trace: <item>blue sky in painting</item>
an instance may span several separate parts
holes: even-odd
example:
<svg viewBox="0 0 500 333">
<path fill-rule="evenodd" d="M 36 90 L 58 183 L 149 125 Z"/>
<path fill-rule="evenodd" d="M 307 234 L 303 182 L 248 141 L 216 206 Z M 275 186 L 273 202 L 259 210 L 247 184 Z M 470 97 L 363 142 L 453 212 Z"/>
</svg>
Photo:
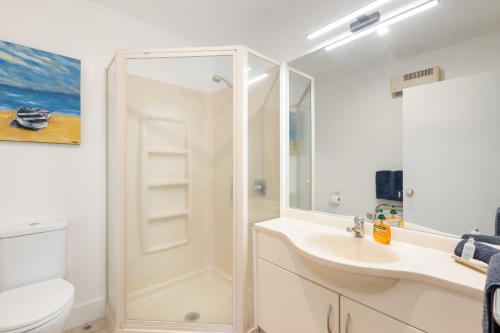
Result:
<svg viewBox="0 0 500 333">
<path fill-rule="evenodd" d="M 0 41 L 0 109 L 6 109 L 17 108 L 21 106 L 38 107 L 48 109 L 53 112 L 80 114 L 80 61 L 75 59 L 43 51 L 4 41 Z"/>
<path fill-rule="evenodd" d="M 79 94 L 80 88 L 80 61 L 75 59 L 70 58 L 8 42 L 0 41 L 0 84 L 36 90 L 40 90 L 70 94 Z"/>
</svg>

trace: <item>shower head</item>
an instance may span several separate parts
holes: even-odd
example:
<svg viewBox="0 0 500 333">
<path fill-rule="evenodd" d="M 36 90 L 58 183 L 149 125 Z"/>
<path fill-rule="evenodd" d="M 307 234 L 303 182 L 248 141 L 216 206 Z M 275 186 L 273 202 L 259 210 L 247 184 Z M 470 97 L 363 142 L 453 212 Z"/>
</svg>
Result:
<svg viewBox="0 0 500 333">
<path fill-rule="evenodd" d="M 213 81 L 217 83 L 219 83 L 224 82 L 227 86 L 231 88 L 233 87 L 231 83 L 229 81 L 222 77 L 218 75 L 214 75 L 212 78 Z"/>
</svg>

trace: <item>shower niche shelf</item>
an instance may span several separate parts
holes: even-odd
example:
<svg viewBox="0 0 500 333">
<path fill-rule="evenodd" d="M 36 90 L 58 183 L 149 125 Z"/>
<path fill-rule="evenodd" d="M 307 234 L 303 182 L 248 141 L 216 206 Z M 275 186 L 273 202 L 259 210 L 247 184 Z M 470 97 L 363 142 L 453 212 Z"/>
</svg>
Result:
<svg viewBox="0 0 500 333">
<path fill-rule="evenodd" d="M 147 149 L 147 153 L 153 155 L 187 155 L 189 151 L 185 150 L 174 150 L 170 149 L 154 148 L 150 147 L 148 148 Z"/>
<path fill-rule="evenodd" d="M 159 182 L 150 182 L 148 186 L 151 187 L 174 187 L 189 186 L 190 184 L 189 180 L 183 180 L 185 181 L 181 181 Z"/>
<path fill-rule="evenodd" d="M 141 187 L 142 191 L 141 202 L 141 236 L 142 252 L 147 253 L 161 251 L 189 243 L 188 230 L 190 215 L 191 184 L 189 179 L 190 171 L 190 159 L 188 125 L 186 121 L 160 115 L 144 114 L 141 118 Z M 171 175 L 169 179 L 162 178 L 163 175 Z"/>
</svg>

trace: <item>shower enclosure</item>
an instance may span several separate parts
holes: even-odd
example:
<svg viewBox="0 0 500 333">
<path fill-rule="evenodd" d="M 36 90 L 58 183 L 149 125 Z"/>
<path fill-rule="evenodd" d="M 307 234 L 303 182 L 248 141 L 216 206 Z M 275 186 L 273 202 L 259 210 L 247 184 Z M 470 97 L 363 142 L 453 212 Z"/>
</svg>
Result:
<svg viewBox="0 0 500 333">
<path fill-rule="evenodd" d="M 280 215 L 280 66 L 246 47 L 209 48 L 118 51 L 108 69 L 108 245 L 107 308 L 109 322 L 116 332 L 168 332 L 193 331 L 246 332 L 253 327 L 252 223 Z"/>
</svg>

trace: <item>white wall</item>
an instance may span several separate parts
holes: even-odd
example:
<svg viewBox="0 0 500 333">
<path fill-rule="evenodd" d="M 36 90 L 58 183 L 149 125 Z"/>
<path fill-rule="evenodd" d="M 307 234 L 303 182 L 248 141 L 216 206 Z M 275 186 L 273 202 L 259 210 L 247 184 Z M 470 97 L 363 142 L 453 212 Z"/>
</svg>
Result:
<svg viewBox="0 0 500 333">
<path fill-rule="evenodd" d="M 405 187 L 415 188 L 415 194 L 410 198 L 405 198 L 404 205 L 405 220 L 411 223 L 456 235 L 462 235 L 477 226 L 482 233 L 491 235 L 495 234 L 495 213 L 500 204 L 500 153 L 500 132 L 498 128 L 500 121 L 500 113 L 498 109 L 500 102 L 500 71 L 489 72 L 466 76 L 429 85 L 411 88 L 405 91 L 403 102 L 403 131 Z"/>
<path fill-rule="evenodd" d="M 78 146 L 28 143 L 0 142 L 0 225 L 16 223 L 22 221 L 59 216 L 67 218 L 69 222 L 68 255 L 68 278 L 76 287 L 75 307 L 67 327 L 103 316 L 104 311 L 105 295 L 105 212 L 106 206 L 105 157 L 106 152 L 105 129 L 105 69 L 112 57 L 115 50 L 125 48 L 188 46 L 194 44 L 165 32 L 160 31 L 77 0 L 3 0 L 0 4 L 0 39 L 77 58 L 82 60 L 82 144 Z"/>
<path fill-rule="evenodd" d="M 479 72 L 500 68 L 500 33 L 491 36 L 457 45 L 369 71 L 344 78 L 327 82 L 316 82 L 316 157 L 315 210 L 338 214 L 355 215 L 363 215 L 368 211 L 373 210 L 376 204 L 374 179 L 375 171 L 383 169 L 402 169 L 402 98 L 392 99 L 390 92 L 390 77 L 437 65 L 444 69 L 445 80 Z M 340 206 L 333 206 L 328 203 L 329 193 L 340 191 L 343 200 Z"/>
</svg>

